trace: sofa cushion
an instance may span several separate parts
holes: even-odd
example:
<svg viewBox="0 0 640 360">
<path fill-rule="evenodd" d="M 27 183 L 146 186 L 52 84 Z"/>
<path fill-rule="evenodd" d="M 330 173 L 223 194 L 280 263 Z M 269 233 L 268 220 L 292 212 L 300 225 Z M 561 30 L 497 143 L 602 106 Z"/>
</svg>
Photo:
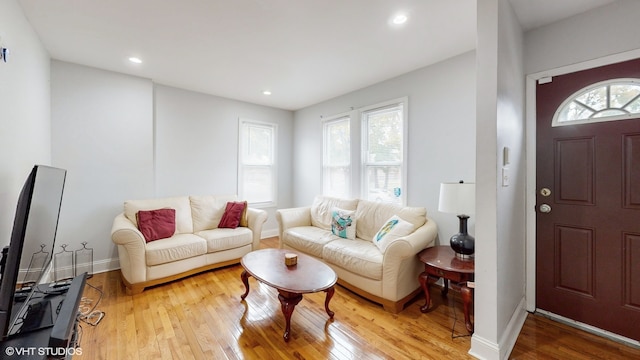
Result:
<svg viewBox="0 0 640 360">
<path fill-rule="evenodd" d="M 207 253 L 209 253 L 241 247 L 252 243 L 253 239 L 252 231 L 248 228 L 243 227 L 239 227 L 235 229 L 225 228 L 221 228 L 209 230 L 205 230 L 195 233 L 206 240 L 207 248 Z"/>
<path fill-rule="evenodd" d="M 225 210 L 221 219 L 218 225 L 218 228 L 229 228 L 233 229 L 237 228 L 240 224 L 242 216 L 246 208 L 246 202 L 227 202 Z"/>
<path fill-rule="evenodd" d="M 196 232 L 204 230 L 217 228 L 225 210 L 227 202 L 237 200 L 237 195 L 209 195 L 207 196 L 189 196 L 193 220 L 193 231 Z"/>
<path fill-rule="evenodd" d="M 322 196 L 316 196 L 312 204 L 310 209 L 311 221 L 311 225 L 318 227 L 325 230 L 331 230 L 332 212 L 332 208 L 338 208 L 346 210 L 356 210 L 358 199 L 344 199 Z"/>
<path fill-rule="evenodd" d="M 413 232 L 414 229 L 412 224 L 402 219 L 396 215 L 393 215 L 380 229 L 373 237 L 373 242 L 379 249 L 383 253 L 385 253 L 388 246 L 393 242 Z"/>
<path fill-rule="evenodd" d="M 352 240 L 344 239 L 339 239 L 324 245 L 322 256 L 324 262 L 334 264 L 354 273 L 371 279 L 378 280 L 382 280 L 383 260 L 383 255 L 372 242 L 359 239 Z"/>
<path fill-rule="evenodd" d="M 334 235 L 344 238 L 349 239 L 355 239 L 357 222 L 355 216 L 355 210 L 346 210 L 338 208 L 332 208 L 332 217 L 331 230 Z"/>
<path fill-rule="evenodd" d="M 207 247 L 206 241 L 202 238 L 193 234 L 177 234 L 172 237 L 147 243 L 145 247 L 146 266 L 150 266 L 162 264 L 202 255 L 206 253 Z"/>
<path fill-rule="evenodd" d="M 166 208 L 171 208 L 176 210 L 176 234 L 193 234 L 193 225 L 191 213 L 191 207 L 189 197 L 184 197 L 163 198 L 143 200 L 129 200 L 124 202 L 124 214 L 130 221 L 138 227 L 138 223 L 135 215 L 141 210 L 152 210 Z"/>
<path fill-rule="evenodd" d="M 387 222 L 391 216 L 396 215 L 413 225 L 414 230 L 425 224 L 426 220 L 426 208 L 422 207 L 402 207 L 397 205 L 385 203 L 364 200 L 360 200 L 356 210 L 356 217 L 358 220 L 358 225 L 356 229 L 356 237 L 365 240 L 371 241 L 380 228 Z"/>
<path fill-rule="evenodd" d="M 174 235 L 176 227 L 175 226 L 175 209 L 159 209 L 155 210 L 140 210 L 137 214 L 138 227 L 147 242 L 170 237 Z"/>
<path fill-rule="evenodd" d="M 322 259 L 323 247 L 328 243 L 335 240 L 340 239 L 340 237 L 333 235 L 330 230 L 326 230 L 311 226 L 301 226 L 288 229 L 283 232 L 281 241 L 287 246 Z"/>
</svg>

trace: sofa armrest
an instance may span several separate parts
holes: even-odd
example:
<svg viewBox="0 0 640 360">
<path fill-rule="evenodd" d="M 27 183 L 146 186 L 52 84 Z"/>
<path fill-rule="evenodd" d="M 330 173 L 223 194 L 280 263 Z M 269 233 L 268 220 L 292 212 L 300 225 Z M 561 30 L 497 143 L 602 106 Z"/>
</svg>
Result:
<svg viewBox="0 0 640 360">
<path fill-rule="evenodd" d="M 428 219 L 426 223 L 410 234 L 392 243 L 387 249 L 385 256 L 388 254 L 395 257 L 404 258 L 414 256 L 424 249 L 433 246 L 438 233 L 437 224 L 432 220 Z"/>
<path fill-rule="evenodd" d="M 391 243 L 384 254 L 383 261 L 383 287 L 382 292 L 384 298 L 393 299 L 400 299 L 414 291 L 419 285 L 417 280 L 418 274 L 423 270 L 423 265 L 417 257 L 417 254 L 424 249 L 434 245 L 437 234 L 437 224 L 432 219 L 427 219 L 427 222 L 412 233 Z"/>
<path fill-rule="evenodd" d="M 308 206 L 306 207 L 301 207 L 284 209 L 280 209 L 276 211 L 276 219 L 278 223 L 279 229 L 279 234 L 281 240 L 284 232 L 284 231 L 290 228 L 301 226 L 311 226 L 311 216 L 310 207 Z"/>
<path fill-rule="evenodd" d="M 114 220 L 111 232 L 111 238 L 118 248 L 118 253 L 121 271 L 123 276 L 129 283 L 133 284 L 146 281 L 146 263 L 145 246 L 146 242 L 143 235 L 133 223 L 122 214 L 117 215 Z"/>
<path fill-rule="evenodd" d="M 259 209 L 251 208 L 247 208 L 247 214 L 248 228 L 251 229 L 253 238 L 252 243 L 252 250 L 256 250 L 259 248 L 263 225 L 266 221 L 268 215 L 266 211 Z"/>
</svg>

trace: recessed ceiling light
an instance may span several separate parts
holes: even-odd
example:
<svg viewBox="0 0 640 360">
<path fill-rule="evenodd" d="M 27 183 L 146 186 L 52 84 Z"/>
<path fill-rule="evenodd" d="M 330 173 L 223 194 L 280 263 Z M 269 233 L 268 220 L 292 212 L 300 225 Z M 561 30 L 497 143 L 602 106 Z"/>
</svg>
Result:
<svg viewBox="0 0 640 360">
<path fill-rule="evenodd" d="M 268 95 L 267 96 L 272 94 L 271 91 L 267 90 L 264 90 L 263 93 L 264 95 Z"/>
<path fill-rule="evenodd" d="M 133 63 L 139 64 L 142 63 L 142 60 L 136 57 L 130 57 L 128 60 Z"/>
<path fill-rule="evenodd" d="M 403 14 L 398 14 L 394 16 L 392 22 L 394 23 L 392 24 L 400 25 L 406 23 L 408 19 L 407 15 Z"/>
</svg>

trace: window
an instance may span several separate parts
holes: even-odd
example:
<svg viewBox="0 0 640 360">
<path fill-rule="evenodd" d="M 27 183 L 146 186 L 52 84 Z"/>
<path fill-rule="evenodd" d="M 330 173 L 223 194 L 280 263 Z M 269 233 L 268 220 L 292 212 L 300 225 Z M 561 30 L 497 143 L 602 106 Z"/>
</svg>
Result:
<svg viewBox="0 0 640 360">
<path fill-rule="evenodd" d="M 402 191 L 404 187 L 403 182 L 406 177 L 404 173 L 405 139 L 404 103 L 400 102 L 366 110 L 362 112 L 363 149 L 362 166 L 362 197 L 367 200 L 394 203 L 400 205 L 404 204 Z"/>
<path fill-rule="evenodd" d="M 351 111 L 347 114 L 333 117 L 323 122 L 323 194 L 329 196 L 358 198 L 404 205 L 406 197 L 405 190 L 406 174 L 406 117 L 407 99 L 403 98 Z M 361 119 L 361 123 L 352 124 L 351 119 Z M 356 129 L 351 131 L 354 124 Z"/>
<path fill-rule="evenodd" d="M 640 114 L 640 79 L 615 79 L 597 83 L 580 90 L 565 100 L 555 113 L 553 120 L 552 126 L 561 126 L 597 122 L 629 119 Z"/>
<path fill-rule="evenodd" d="M 272 206 L 276 204 L 276 179 L 275 148 L 277 129 L 277 124 L 272 124 L 240 119 L 239 124 L 239 171 L 238 180 L 239 196 L 253 205 Z"/>
<path fill-rule="evenodd" d="M 351 191 L 351 157 L 350 122 L 351 118 L 347 116 L 326 120 L 323 124 L 323 194 L 336 197 L 350 197 Z"/>
</svg>

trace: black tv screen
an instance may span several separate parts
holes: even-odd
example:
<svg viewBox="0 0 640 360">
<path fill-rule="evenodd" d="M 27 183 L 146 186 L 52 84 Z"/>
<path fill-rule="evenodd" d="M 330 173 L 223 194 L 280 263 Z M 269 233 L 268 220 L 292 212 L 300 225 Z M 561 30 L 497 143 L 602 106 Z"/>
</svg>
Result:
<svg viewBox="0 0 640 360">
<path fill-rule="evenodd" d="M 26 305 L 33 292 L 34 285 L 40 282 L 43 276 L 48 269 L 52 259 L 66 175 L 66 170 L 42 165 L 35 165 L 27 178 L 18 199 L 10 243 L 3 251 L 2 268 L 0 287 L 0 328 L 3 340 L 12 332 L 11 327 L 16 321 L 17 314 L 24 313 L 21 308 Z"/>
</svg>

